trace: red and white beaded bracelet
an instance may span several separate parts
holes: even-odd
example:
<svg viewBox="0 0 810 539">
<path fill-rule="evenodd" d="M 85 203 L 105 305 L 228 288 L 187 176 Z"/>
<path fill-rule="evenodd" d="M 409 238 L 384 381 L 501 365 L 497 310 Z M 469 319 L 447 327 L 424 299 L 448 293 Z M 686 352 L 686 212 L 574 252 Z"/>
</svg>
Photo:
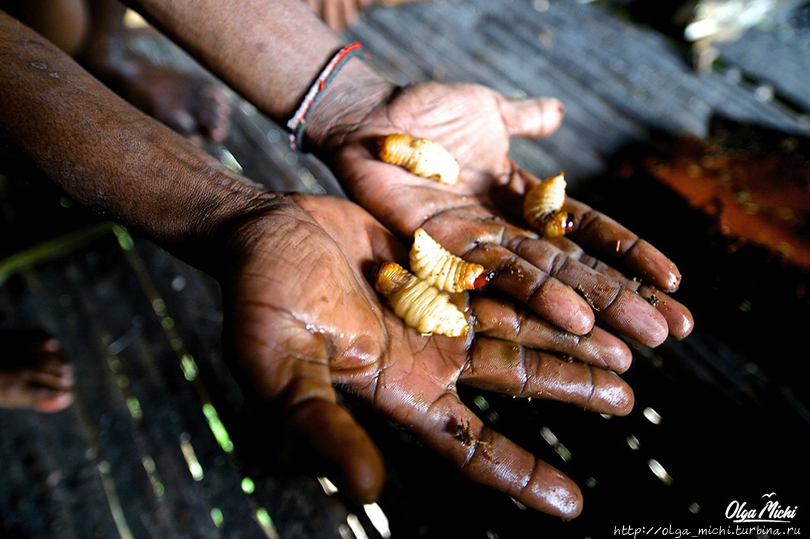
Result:
<svg viewBox="0 0 810 539">
<path fill-rule="evenodd" d="M 353 43 L 340 49 L 331 59 L 320 73 L 304 97 L 300 105 L 287 124 L 290 134 L 290 145 L 294 150 L 302 149 L 304 132 L 309 114 L 322 96 L 325 89 L 340 69 L 350 58 L 363 54 L 361 43 Z"/>
</svg>

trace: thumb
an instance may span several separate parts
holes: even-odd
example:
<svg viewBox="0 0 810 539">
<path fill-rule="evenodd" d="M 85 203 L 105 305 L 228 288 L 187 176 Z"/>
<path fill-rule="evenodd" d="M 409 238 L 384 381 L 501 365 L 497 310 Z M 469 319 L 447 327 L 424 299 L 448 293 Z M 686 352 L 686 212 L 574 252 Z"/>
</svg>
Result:
<svg viewBox="0 0 810 539">
<path fill-rule="evenodd" d="M 343 407 L 332 401 L 319 399 L 311 399 L 300 403 L 287 412 L 285 419 L 285 431 L 289 437 L 290 444 L 297 455 L 310 455 L 314 461 L 305 464 L 306 468 L 320 475 L 327 475 L 347 497 L 363 503 L 369 503 L 377 500 L 384 485 L 385 472 L 382 457 L 364 429 L 358 425 L 350 413 Z"/>
<path fill-rule="evenodd" d="M 522 98 L 518 99 L 502 97 L 499 104 L 506 128 L 510 136 L 522 136 L 536 138 L 545 137 L 559 128 L 563 119 L 563 105 L 559 100 L 552 98 Z"/>
<path fill-rule="evenodd" d="M 236 332 L 230 336 L 241 373 L 253 388 L 261 399 L 274 404 L 273 409 L 280 412 L 285 439 L 283 444 L 290 453 L 292 461 L 309 473 L 328 476 L 347 497 L 365 503 L 377 499 L 384 485 L 385 473 L 382 457 L 369 436 L 346 409 L 337 403 L 337 396 L 332 384 L 328 346 L 321 335 L 277 321 L 275 331 L 265 328 L 265 334 L 269 340 L 262 343 L 239 331 L 249 326 L 241 320 Z"/>
</svg>

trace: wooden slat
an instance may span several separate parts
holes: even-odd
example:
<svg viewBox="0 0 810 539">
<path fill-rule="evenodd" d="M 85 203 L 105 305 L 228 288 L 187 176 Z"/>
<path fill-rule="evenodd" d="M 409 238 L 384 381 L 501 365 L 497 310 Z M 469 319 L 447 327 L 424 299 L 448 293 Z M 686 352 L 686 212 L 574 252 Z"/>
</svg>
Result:
<svg viewBox="0 0 810 539">
<path fill-rule="evenodd" d="M 810 122 L 810 92 L 807 87 L 810 83 L 810 25 L 792 26 L 785 24 L 768 29 L 758 28 L 750 30 L 739 40 L 731 43 L 719 45 L 720 59 L 744 76 L 760 84 L 772 87 L 778 98 L 783 98 L 803 113 L 805 126 Z"/>
<path fill-rule="evenodd" d="M 543 142 L 515 145 L 518 158 L 538 174 L 564 168 L 574 180 L 603 174 L 608 157 L 624 146 L 649 138 L 652 128 L 673 134 L 688 132 L 705 136 L 711 114 L 718 113 L 798 132 L 810 132 L 802 115 L 773 101 L 762 101 L 756 94 L 756 85 L 736 80 L 717 70 L 705 77 L 694 74 L 687 58 L 663 36 L 650 29 L 642 29 L 609 14 L 604 8 L 573 2 L 551 2 L 546 11 L 537 11 L 529 0 L 424 4 L 371 9 L 348 36 L 368 43 L 376 64 L 399 75 L 399 81 L 426 79 L 438 72 L 445 79 L 484 83 L 511 95 L 549 95 L 561 98 L 566 106 L 566 118 L 561 130 Z M 787 61 L 779 68 L 805 74 L 806 69 Z"/>
</svg>

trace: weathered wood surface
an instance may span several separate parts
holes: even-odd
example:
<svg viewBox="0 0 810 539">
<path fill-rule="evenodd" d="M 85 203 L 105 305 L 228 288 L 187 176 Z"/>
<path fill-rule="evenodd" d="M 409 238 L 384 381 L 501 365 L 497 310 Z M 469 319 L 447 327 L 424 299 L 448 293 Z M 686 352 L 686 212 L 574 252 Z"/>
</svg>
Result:
<svg viewBox="0 0 810 539">
<path fill-rule="evenodd" d="M 261 416 L 251 415 L 222 359 L 219 340 L 221 312 L 216 284 L 141 239 L 128 251 L 110 234 L 69 255 L 19 274 L 0 290 L 1 327 L 43 327 L 61 339 L 77 370 L 78 402 L 68 410 L 52 416 L 0 409 L 0 537 L 97 537 L 381 537 L 361 508 L 343 503 L 310 478 L 285 478 L 263 465 L 279 441 Z M 469 483 L 397 428 L 350 401 L 385 454 L 391 476 L 381 505 L 395 537 L 606 537 L 623 524 L 687 525 L 727 523 L 722 511 L 732 499 L 757 501 L 763 492 L 776 491 L 785 505 L 805 502 L 797 487 L 807 482 L 808 399 L 803 379 L 770 375 L 768 357 L 754 357 L 728 343 L 732 337 L 702 329 L 699 321 L 695 334 L 682 343 L 670 342 L 654 352 L 641 348 L 627 378 L 636 390 L 637 408 L 629 417 L 608 419 L 553 403 L 516 401 L 467 391 L 464 398 L 492 425 L 575 478 L 587 496 L 583 517 L 568 524 L 517 507 L 509 498 Z M 632 23 L 598 6 L 569 1 L 481 0 L 371 8 L 345 37 L 365 43 L 375 64 L 398 82 L 431 79 L 482 82 L 511 95 L 554 95 L 566 102 L 566 121 L 559 133 L 543 141 L 515 141 L 514 157 L 538 176 L 564 169 L 582 194 L 595 187 L 619 150 L 668 134 L 693 133 L 706 136 L 709 117 L 715 113 L 800 133 L 809 133 L 807 32 L 778 37 L 766 30 L 753 30 L 744 40 L 721 49 L 726 66 L 705 76 L 694 75 L 683 50 L 656 31 Z M 341 193 L 323 166 L 288 149 L 285 134 L 247 104 L 236 106 L 233 135 L 210 151 L 273 189 Z M 70 226 L 78 221 L 55 200 L 35 205 L 31 191 L 12 198 L 31 212 L 4 211 L 7 233 L 46 218 L 62 219 Z M 211 411 L 215 409 L 232 436 L 233 451 L 215 439 Z M 789 101 L 771 100 L 764 84 Z M 654 475 L 654 460 L 672 480 Z M 187 458 L 192 447 L 200 468 Z M 164 55 L 162 44 L 149 49 Z"/>
</svg>

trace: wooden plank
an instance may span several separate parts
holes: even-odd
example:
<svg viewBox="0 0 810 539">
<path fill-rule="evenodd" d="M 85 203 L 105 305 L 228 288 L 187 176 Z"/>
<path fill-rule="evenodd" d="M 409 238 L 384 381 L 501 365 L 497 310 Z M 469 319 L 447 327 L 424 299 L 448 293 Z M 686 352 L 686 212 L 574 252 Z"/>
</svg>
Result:
<svg viewBox="0 0 810 539">
<path fill-rule="evenodd" d="M 763 91 L 762 98 L 768 100 L 769 90 L 774 92 L 776 99 L 785 99 L 788 104 L 804 114 L 804 125 L 810 123 L 810 46 L 810 23 L 804 26 L 783 24 L 751 29 L 739 40 L 731 43 L 718 45 L 721 61 L 729 65 L 733 75 L 749 78 L 754 84 L 760 84 Z"/>
<path fill-rule="evenodd" d="M 66 520 L 74 526 L 86 526 L 76 531 L 77 536 L 87 536 L 81 529 L 113 524 L 118 533 L 140 536 L 206 537 L 220 534 L 210 516 L 213 506 L 209 504 L 207 490 L 221 489 L 226 482 L 230 505 L 222 513 L 232 527 L 250 534 L 260 533 L 239 485 L 241 480 L 215 441 L 203 415 L 199 399 L 186 380 L 161 324 L 139 289 L 135 276 L 113 241 L 104 254 L 95 253 L 67 269 L 63 279 L 61 268 L 55 268 L 55 275 L 42 275 L 39 280 L 42 292 L 21 298 L 22 312 L 35 313 L 29 323 L 55 327 L 69 357 L 75 360 L 77 376 L 77 402 L 60 416 L 76 417 L 68 429 L 44 434 L 66 442 L 69 432 L 85 433 L 68 446 L 76 449 L 66 453 L 68 470 L 51 467 L 44 476 L 63 475 L 66 483 L 80 488 L 81 482 L 73 474 L 93 474 L 105 503 L 88 505 L 80 498 L 65 495 L 64 490 L 47 488 L 45 481 L 29 478 L 56 497 L 61 491 L 63 504 L 55 503 L 54 512 L 62 517 L 90 512 L 89 518 Z M 206 479 L 194 480 L 180 446 L 195 447 L 206 472 Z M 49 520 L 33 518 L 32 507 L 47 505 L 39 501 L 19 504 L 15 510 L 27 525 Z M 52 444 L 34 442 L 30 447 L 45 450 Z M 76 512 L 70 501 L 85 508 Z M 23 438 L 35 438 L 27 432 Z M 118 349 L 111 354 L 111 344 Z"/>
<path fill-rule="evenodd" d="M 73 407 L 52 417 L 43 417 L 33 412 L 0 410 L 3 434 L 0 438 L 7 449 L 0 463 L 15 470 L 11 484 L 4 484 L 3 493 L 10 505 L 4 505 L 2 529 L 8 529 L 22 537 L 50 536 L 59 537 L 76 537 L 99 534 L 109 536 L 116 535 L 116 526 L 108 507 L 106 493 L 97 468 L 95 444 L 78 409 Z M 31 301 L 27 296 L 37 296 L 39 301 L 48 297 L 40 279 L 30 276 L 29 281 L 36 284 L 39 293 L 26 290 L 22 279 L 17 279 L 1 291 L 5 296 L 13 295 L 13 319 L 17 327 L 43 327 L 60 339 L 67 350 L 72 350 L 69 335 L 61 321 L 55 324 L 53 316 L 59 319 L 59 308 Z M 84 366 L 76 362 L 77 377 L 83 378 Z M 62 294 L 58 292 L 49 297 L 57 301 L 62 299 Z"/>
<path fill-rule="evenodd" d="M 572 178 L 592 177 L 603 173 L 609 156 L 628 144 L 648 139 L 654 129 L 673 134 L 688 132 L 705 136 L 710 115 L 716 113 L 804 133 L 810 128 L 797 112 L 772 101 L 762 101 L 757 95 L 755 85 L 728 77 L 718 70 L 704 78 L 693 73 L 687 58 L 660 34 L 619 19 L 601 7 L 572 2 L 553 2 L 539 12 L 530 1 L 515 0 L 495 3 L 475 1 L 372 8 L 348 34 L 349 38 L 368 42 L 376 64 L 397 74 L 400 82 L 426 79 L 438 72 L 446 79 L 484 83 L 511 95 L 551 95 L 561 98 L 566 106 L 566 119 L 560 131 L 542 142 L 515 144 L 517 158 L 539 174 L 559 169 L 570 171 Z"/>
</svg>

